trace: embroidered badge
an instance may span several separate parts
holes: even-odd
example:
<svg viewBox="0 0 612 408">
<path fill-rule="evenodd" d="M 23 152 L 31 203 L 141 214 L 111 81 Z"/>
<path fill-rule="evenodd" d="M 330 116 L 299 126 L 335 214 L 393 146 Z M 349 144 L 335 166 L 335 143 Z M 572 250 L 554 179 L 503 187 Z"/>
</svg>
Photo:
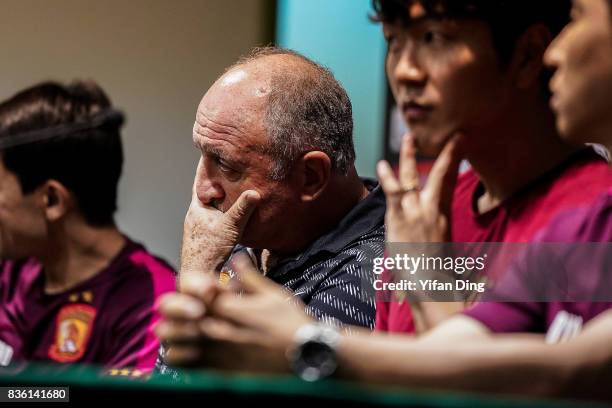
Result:
<svg viewBox="0 0 612 408">
<path fill-rule="evenodd" d="M 81 304 L 73 304 L 63 307 L 58 313 L 56 321 L 55 340 L 49 350 L 49 357 L 54 360 L 63 363 L 76 361 L 82 357 L 86 350 L 87 343 L 91 334 L 96 313 L 96 309 L 89 305 Z"/>
</svg>

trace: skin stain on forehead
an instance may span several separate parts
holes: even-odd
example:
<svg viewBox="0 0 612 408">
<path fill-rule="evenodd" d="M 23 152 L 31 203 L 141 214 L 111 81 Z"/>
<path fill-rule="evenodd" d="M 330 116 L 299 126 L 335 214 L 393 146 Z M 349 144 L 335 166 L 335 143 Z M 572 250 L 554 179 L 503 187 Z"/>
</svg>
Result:
<svg viewBox="0 0 612 408">
<path fill-rule="evenodd" d="M 221 82 L 221 86 L 229 86 L 237 83 L 243 80 L 247 77 L 247 73 L 244 70 L 240 69 L 238 70 L 232 71 L 226 74 L 223 78 Z"/>
<path fill-rule="evenodd" d="M 263 97 L 268 95 L 270 91 L 267 87 L 261 86 L 255 90 L 255 96 L 258 97 Z"/>
</svg>

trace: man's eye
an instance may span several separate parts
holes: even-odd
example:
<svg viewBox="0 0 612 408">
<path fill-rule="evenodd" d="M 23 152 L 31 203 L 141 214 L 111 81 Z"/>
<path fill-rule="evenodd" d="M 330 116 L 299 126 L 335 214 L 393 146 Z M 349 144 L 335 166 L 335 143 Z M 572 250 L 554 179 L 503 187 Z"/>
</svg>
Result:
<svg viewBox="0 0 612 408">
<path fill-rule="evenodd" d="M 401 47 L 400 46 L 399 41 L 397 37 L 392 35 L 390 35 L 386 37 L 386 41 L 388 46 L 388 50 L 391 52 L 395 52 L 399 51 Z"/>
<path fill-rule="evenodd" d="M 234 178 L 238 177 L 240 172 L 231 166 L 226 163 L 225 161 L 219 158 L 216 158 L 216 161 L 218 169 L 230 179 L 234 179 Z"/>
<path fill-rule="evenodd" d="M 426 44 L 437 44 L 442 43 L 447 39 L 445 35 L 439 31 L 429 30 L 430 31 L 426 31 L 423 35 L 423 42 Z"/>
<path fill-rule="evenodd" d="M 221 160 L 218 159 L 217 162 L 220 169 L 225 172 L 231 172 L 235 171 L 234 169 L 225 163 Z"/>
</svg>

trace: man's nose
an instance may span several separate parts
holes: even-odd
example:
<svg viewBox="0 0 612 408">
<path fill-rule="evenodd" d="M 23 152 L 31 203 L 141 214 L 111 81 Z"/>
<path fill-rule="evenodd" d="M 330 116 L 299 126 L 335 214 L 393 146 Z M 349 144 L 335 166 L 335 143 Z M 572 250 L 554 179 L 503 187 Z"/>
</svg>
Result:
<svg viewBox="0 0 612 408">
<path fill-rule="evenodd" d="M 407 42 L 403 48 L 397 64 L 393 72 L 394 75 L 398 83 L 414 87 L 423 87 L 427 79 L 426 71 L 419 60 L 417 47 Z"/>
<path fill-rule="evenodd" d="M 196 193 L 198 198 L 202 204 L 206 205 L 210 205 L 214 202 L 221 201 L 224 197 L 224 193 L 222 189 L 216 184 L 210 180 L 204 180 L 202 181 L 198 181 L 196 189 Z"/>
<path fill-rule="evenodd" d="M 555 69 L 559 66 L 562 61 L 563 52 L 562 51 L 564 35 L 565 31 L 561 31 L 563 32 L 551 42 L 544 54 L 543 60 L 546 65 L 550 68 Z"/>
<path fill-rule="evenodd" d="M 201 161 L 198 167 L 196 186 L 196 194 L 200 202 L 205 205 L 211 205 L 212 203 L 223 199 L 225 195 L 224 191 L 221 186 L 210 177 L 206 168 L 206 164 Z"/>
</svg>

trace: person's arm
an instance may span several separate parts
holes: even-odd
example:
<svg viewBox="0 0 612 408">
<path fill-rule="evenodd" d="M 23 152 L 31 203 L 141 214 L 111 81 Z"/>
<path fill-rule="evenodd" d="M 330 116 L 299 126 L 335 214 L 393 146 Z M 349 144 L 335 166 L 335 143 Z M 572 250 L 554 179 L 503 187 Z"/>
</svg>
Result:
<svg viewBox="0 0 612 408">
<path fill-rule="evenodd" d="M 475 320 L 464 316 L 458 316 L 447 321 L 419 340 L 410 340 L 402 336 L 349 336 L 343 338 L 338 351 L 340 377 L 363 382 L 419 388 L 507 393 L 541 396 L 569 396 L 593 398 L 611 397 L 612 392 L 609 387 L 612 376 L 612 310 L 591 321 L 580 336 L 570 342 L 552 345 L 546 344 L 542 340 L 523 336 L 495 336 L 488 334 L 487 329 Z"/>
<path fill-rule="evenodd" d="M 413 316 L 416 334 L 422 334 L 426 333 L 454 315 L 465 309 L 466 305 L 462 302 L 453 302 L 417 301 L 413 299 L 410 301 L 411 311 Z"/>
<path fill-rule="evenodd" d="M 353 330 L 351 335 L 343 335 L 337 349 L 339 377 L 355 381 L 405 387 L 507 393 L 541 396 L 610 397 L 609 385 L 612 375 L 612 310 L 588 323 L 581 335 L 565 344 L 551 345 L 545 343 L 543 337 L 524 334 L 510 335 L 493 335 L 485 325 L 468 316 L 457 316 L 443 323 L 427 334 L 417 338 L 399 335 L 373 334 L 365 330 Z M 186 283 L 194 297 L 180 294 L 162 303 L 162 314 L 178 319 L 198 318 L 197 330 L 170 320 L 158 325 L 158 335 L 164 340 L 178 342 L 173 354 L 168 356 L 172 364 L 186 364 L 212 368 L 260 372 L 289 372 L 287 352 L 294 347 L 294 336 L 301 327 L 314 322 L 304 312 L 303 306 L 287 303 L 287 291 L 246 267 L 239 268 L 245 295 L 239 298 L 230 293 L 220 293 L 211 280 L 207 286 L 202 277 Z M 185 343 L 190 337 L 199 342 L 189 345 Z M 205 303 L 211 315 L 203 316 Z M 202 337 L 206 339 L 204 347 Z"/>
</svg>

